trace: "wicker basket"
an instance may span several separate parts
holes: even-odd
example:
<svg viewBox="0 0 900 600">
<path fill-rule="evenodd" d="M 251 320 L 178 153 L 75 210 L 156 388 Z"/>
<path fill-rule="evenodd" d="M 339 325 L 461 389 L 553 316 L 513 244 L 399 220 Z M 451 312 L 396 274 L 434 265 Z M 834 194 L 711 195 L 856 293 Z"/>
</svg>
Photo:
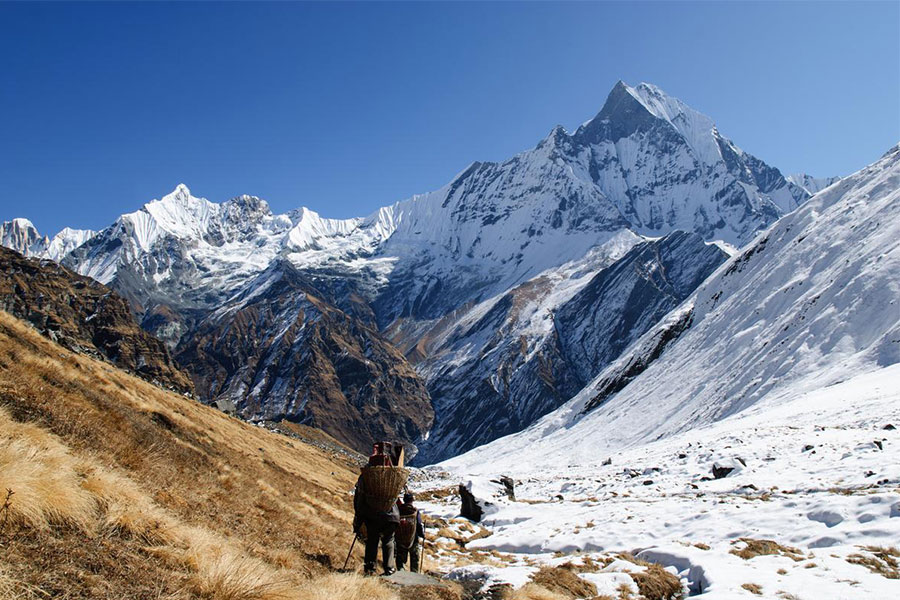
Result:
<svg viewBox="0 0 900 600">
<path fill-rule="evenodd" d="M 372 509 L 384 512 L 391 510 L 405 486 L 410 472 L 406 468 L 391 466 L 367 466 L 362 469 L 363 490 L 366 502 Z"/>
</svg>

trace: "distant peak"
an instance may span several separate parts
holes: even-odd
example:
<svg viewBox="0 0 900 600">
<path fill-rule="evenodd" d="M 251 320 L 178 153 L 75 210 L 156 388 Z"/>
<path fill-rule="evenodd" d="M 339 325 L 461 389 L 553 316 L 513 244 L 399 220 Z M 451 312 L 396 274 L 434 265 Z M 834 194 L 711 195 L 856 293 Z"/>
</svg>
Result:
<svg viewBox="0 0 900 600">
<path fill-rule="evenodd" d="M 663 123 L 675 130 L 692 150 L 696 159 L 705 164 L 713 164 L 721 158 L 718 142 L 719 135 L 712 119 L 665 92 L 655 85 L 643 82 L 632 88 L 620 79 L 610 92 L 603 107 L 596 117 L 581 126 L 574 135 L 584 142 L 593 143 L 603 139 L 615 141 L 641 131 L 646 132 Z"/>
<path fill-rule="evenodd" d="M 12 219 L 11 223 L 16 226 L 22 228 L 26 228 L 37 229 L 29 219 L 20 217 Z"/>
</svg>

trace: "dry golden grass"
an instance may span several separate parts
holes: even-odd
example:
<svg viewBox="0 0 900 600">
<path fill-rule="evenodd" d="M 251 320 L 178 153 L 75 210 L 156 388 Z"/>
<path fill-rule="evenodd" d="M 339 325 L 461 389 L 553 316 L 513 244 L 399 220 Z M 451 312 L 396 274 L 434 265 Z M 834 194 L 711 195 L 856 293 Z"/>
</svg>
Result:
<svg viewBox="0 0 900 600">
<path fill-rule="evenodd" d="M 748 560 L 758 556 L 769 555 L 781 555 L 786 556 L 797 562 L 799 562 L 805 559 L 800 550 L 796 548 L 782 545 L 772 540 L 762 540 L 750 538 L 741 538 L 734 543 L 744 542 L 744 547 L 739 549 L 735 548 L 730 550 L 730 553 L 743 559 Z"/>
<path fill-rule="evenodd" d="M 740 586 L 746 590 L 753 594 L 758 595 L 762 595 L 762 588 L 760 585 L 753 583 L 745 583 Z"/>
<path fill-rule="evenodd" d="M 637 558 L 628 553 L 618 554 L 618 558 L 631 562 L 639 566 L 644 567 L 643 571 L 629 573 L 637 586 L 640 596 L 647 600 L 675 600 L 683 597 L 683 589 L 679 578 L 665 569 L 660 565 Z"/>
<path fill-rule="evenodd" d="M 553 593 L 568 598 L 590 598 L 597 594 L 597 589 L 595 585 L 581 578 L 570 563 L 557 567 L 543 566 L 536 572 L 532 574 L 531 579 L 537 585 Z"/>
<path fill-rule="evenodd" d="M 900 558 L 900 551 L 895 547 L 866 546 L 862 548 L 872 555 L 868 556 L 860 553 L 850 555 L 847 559 L 847 562 L 864 566 L 874 573 L 881 575 L 886 578 L 891 579 L 900 579 L 900 564 L 897 559 Z"/>
<path fill-rule="evenodd" d="M 565 595 L 550 590 L 537 583 L 529 583 L 503 597 L 506 600 L 569 600 L 572 596 Z"/>
<path fill-rule="evenodd" d="M 358 473 L 353 459 L 248 425 L 184 397 L 164 391 L 101 362 L 65 351 L 7 314 L 0 311 L 0 505 L 6 489 L 11 489 L 8 508 L 0 513 L 0 598 L 132 598 L 138 600 L 204 598 L 219 600 L 390 600 L 398 597 L 379 582 L 330 573 L 342 563 L 351 540 L 350 523 L 352 507 L 349 494 Z"/>
</svg>

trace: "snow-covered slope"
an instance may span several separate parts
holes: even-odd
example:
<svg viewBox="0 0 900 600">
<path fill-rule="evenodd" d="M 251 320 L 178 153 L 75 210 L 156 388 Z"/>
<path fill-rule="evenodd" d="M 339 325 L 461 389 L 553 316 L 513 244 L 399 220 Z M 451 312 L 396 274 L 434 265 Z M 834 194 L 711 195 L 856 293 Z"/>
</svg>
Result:
<svg viewBox="0 0 900 600">
<path fill-rule="evenodd" d="M 447 473 L 436 467 L 416 482 L 417 491 L 470 482 L 481 498 L 492 503 L 478 533 L 462 549 L 437 542 L 429 555 L 446 569 L 475 560 L 477 566 L 453 569 L 451 578 L 487 578 L 486 584 L 507 582 L 520 586 L 542 565 L 578 564 L 589 558 L 607 567 L 580 575 L 598 586 L 598 592 L 617 596 L 623 583 L 638 591 L 631 575 L 644 569 L 616 558 L 624 551 L 662 565 L 681 579 L 686 596 L 715 600 L 754 598 L 748 586 L 765 598 L 894 599 L 900 591 L 900 581 L 886 560 L 895 560 L 896 547 L 900 529 L 900 363 L 829 386 L 809 391 L 798 390 L 778 406 L 756 405 L 728 419 L 620 451 L 608 451 L 597 438 L 593 455 L 575 454 L 567 462 L 560 453 L 544 461 L 542 445 L 523 452 L 516 463 L 485 457 Z M 422 504 L 427 514 L 452 522 L 459 511 L 458 496 Z M 503 496 L 503 487 L 490 482 L 502 474 L 514 476 L 516 502 Z M 750 541 L 759 553 L 742 554 Z"/>
<path fill-rule="evenodd" d="M 646 334 L 567 404 L 525 430 L 449 461 L 456 468 L 477 470 L 490 462 L 491 469 L 513 469 L 539 455 L 544 462 L 561 465 L 593 461 L 608 451 L 644 443 L 736 415 L 749 408 L 776 407 L 803 391 L 820 389 L 900 362 L 900 189 L 900 145 L 872 165 L 830 187 L 759 236 L 749 247 L 722 266 L 661 324 Z"/>
<path fill-rule="evenodd" d="M 97 232 L 92 230 L 74 229 L 66 227 L 50 239 L 46 249 L 43 254 L 47 258 L 59 262 L 66 256 L 76 248 L 82 245 L 95 236 Z"/>
</svg>

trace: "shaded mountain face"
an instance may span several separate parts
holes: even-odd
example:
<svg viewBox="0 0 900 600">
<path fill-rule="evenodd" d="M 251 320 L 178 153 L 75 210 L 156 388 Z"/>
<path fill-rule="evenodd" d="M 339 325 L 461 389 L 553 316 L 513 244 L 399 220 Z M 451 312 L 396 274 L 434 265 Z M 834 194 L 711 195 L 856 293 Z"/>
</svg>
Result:
<svg viewBox="0 0 900 600">
<path fill-rule="evenodd" d="M 519 433 L 503 438 L 452 461 L 458 465 L 475 465 L 488 460 L 500 465 L 521 461 L 523 456 L 542 456 L 549 462 L 577 460 L 625 448 L 703 426 L 736 415 L 790 414 L 788 403 L 864 374 L 882 372 L 900 362 L 900 289 L 897 277 L 900 265 L 900 146 L 896 146 L 878 161 L 822 191 L 795 212 L 783 218 L 712 274 L 684 301 L 604 369 L 570 401 Z M 852 393 L 845 398 L 848 411 L 856 410 Z"/>
<path fill-rule="evenodd" d="M 571 134 L 559 126 L 533 148 L 501 163 L 473 163 L 443 188 L 384 207 L 365 218 L 330 220 L 304 208 L 276 216 L 262 199 L 244 195 L 218 205 L 192 195 L 185 185 L 129 214 L 64 254 L 64 265 L 111 286 L 131 303 L 143 326 L 164 341 L 194 377 L 203 399 L 233 398 L 247 418 L 279 417 L 319 424 L 338 438 L 360 442 L 379 431 L 389 435 L 388 420 L 397 418 L 396 434 L 411 443 L 428 439 L 431 456 L 462 449 L 522 426 L 564 401 L 625 345 L 605 341 L 612 334 L 626 340 L 660 315 L 659 298 L 690 293 L 681 278 L 677 290 L 665 288 L 671 281 L 646 272 L 626 315 L 611 307 L 618 330 L 603 329 L 590 308 L 562 307 L 597 275 L 639 244 L 680 230 L 693 234 L 682 252 L 696 251 L 697 274 L 716 261 L 703 241 L 723 240 L 737 247 L 809 197 L 808 189 L 784 178 L 778 170 L 744 152 L 718 132 L 712 120 L 647 83 L 633 87 L 618 82 L 598 114 Z M 432 426 L 430 409 L 410 420 L 426 399 L 403 358 L 389 369 L 392 354 L 384 338 L 402 350 L 433 397 L 436 425 Z M 384 421 L 371 429 L 365 406 L 386 409 Z M 613 307 L 621 299 L 598 283 L 591 289 Z M 344 365 L 342 357 L 359 355 L 380 366 Z M 491 420 L 463 418 L 472 407 L 479 407 Z M 336 422 L 325 419 L 328 404 L 335 401 Z M 356 438 L 348 430 L 353 421 L 362 433 Z M 608 275 L 613 282 L 625 282 L 624 274 Z M 400 395 L 411 397 L 409 407 L 399 402 Z M 270 287 L 274 272 L 281 283 Z"/>
<path fill-rule="evenodd" d="M 190 379 L 177 365 L 161 342 L 138 326 L 127 302 L 110 289 L 90 278 L 78 275 L 52 261 L 27 258 L 16 252 L 0 247 L 0 309 L 28 322 L 44 335 L 70 349 L 109 361 L 118 367 L 169 389 L 184 393 L 192 393 L 193 389 Z"/>
<path fill-rule="evenodd" d="M 699 235 L 676 232 L 662 239 L 637 243 L 626 238 L 590 263 L 543 276 L 517 287 L 483 309 L 478 320 L 463 319 L 456 328 L 447 333 L 431 359 L 419 366 L 426 376 L 438 416 L 436 427 L 423 447 L 420 462 L 436 462 L 521 429 L 571 398 L 619 354 L 689 295 L 711 273 L 728 258 L 717 246 L 705 244 Z"/>
<path fill-rule="evenodd" d="M 321 298 L 295 267 L 281 260 L 253 281 L 233 299 L 202 320 L 187 342 L 180 346 L 177 360 L 191 369 L 199 393 L 206 398 L 231 401 L 241 415 L 254 420 L 287 420 L 319 427 L 353 448 L 366 449 L 381 439 L 419 440 L 433 424 L 433 412 L 426 388 L 402 354 L 375 331 Z"/>
</svg>

